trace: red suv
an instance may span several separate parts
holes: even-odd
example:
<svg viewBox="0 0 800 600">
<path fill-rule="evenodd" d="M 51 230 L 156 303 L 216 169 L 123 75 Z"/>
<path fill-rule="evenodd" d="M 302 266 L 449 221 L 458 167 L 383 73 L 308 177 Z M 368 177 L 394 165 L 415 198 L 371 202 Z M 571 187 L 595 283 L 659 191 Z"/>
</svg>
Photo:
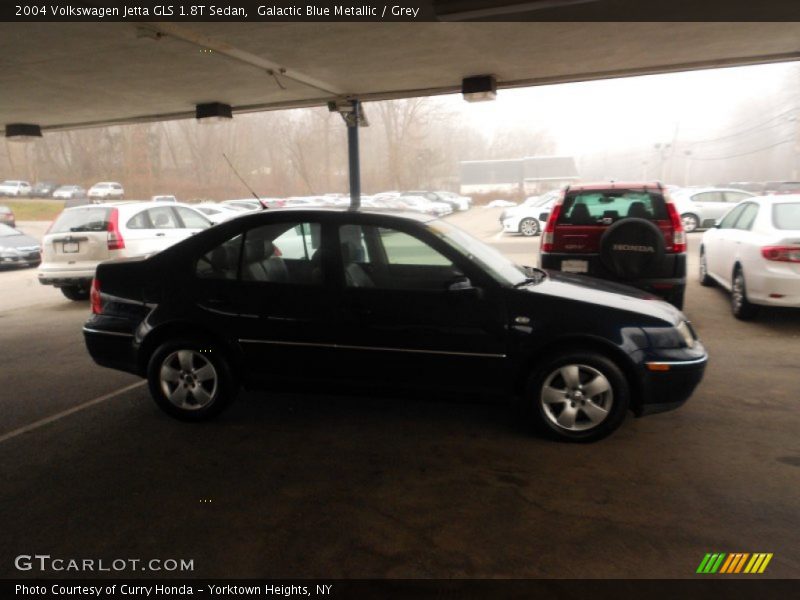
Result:
<svg viewBox="0 0 800 600">
<path fill-rule="evenodd" d="M 661 183 L 629 183 L 608 182 L 595 184 L 568 186 L 549 214 L 542 239 L 540 263 L 542 268 L 582 274 L 627 284 L 662 297 L 678 308 L 682 308 L 686 281 L 686 237 L 678 211 Z"/>
</svg>

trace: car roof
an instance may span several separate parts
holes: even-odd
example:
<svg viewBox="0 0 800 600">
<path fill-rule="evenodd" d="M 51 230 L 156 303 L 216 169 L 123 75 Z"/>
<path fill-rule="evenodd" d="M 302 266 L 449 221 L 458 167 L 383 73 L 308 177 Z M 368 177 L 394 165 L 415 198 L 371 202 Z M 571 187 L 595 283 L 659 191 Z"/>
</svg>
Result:
<svg viewBox="0 0 800 600">
<path fill-rule="evenodd" d="M 660 182 L 648 181 L 650 182 L 636 181 L 603 181 L 570 185 L 568 188 L 569 191 L 586 191 L 601 190 L 624 189 L 634 188 L 635 189 L 649 189 L 662 191 L 666 188 Z"/>
<path fill-rule="evenodd" d="M 166 204 L 154 204 L 152 200 L 143 201 L 139 200 L 129 200 L 123 201 L 106 202 L 94 204 L 89 204 L 66 208 L 65 210 L 69 211 L 94 208 L 120 208 L 128 210 L 136 210 L 142 208 L 146 208 L 150 209 L 164 207 L 171 207 L 180 206 L 190 208 L 194 207 L 188 204 L 179 202 Z"/>
<path fill-rule="evenodd" d="M 310 207 L 290 207 L 271 208 L 242 214 L 241 218 L 254 218 L 264 214 L 296 214 L 305 218 L 338 216 L 342 216 L 342 221 L 344 215 L 367 215 L 393 219 L 425 223 L 437 220 L 437 216 L 411 211 L 391 211 L 369 208 L 360 208 L 354 211 L 348 207 Z"/>
</svg>

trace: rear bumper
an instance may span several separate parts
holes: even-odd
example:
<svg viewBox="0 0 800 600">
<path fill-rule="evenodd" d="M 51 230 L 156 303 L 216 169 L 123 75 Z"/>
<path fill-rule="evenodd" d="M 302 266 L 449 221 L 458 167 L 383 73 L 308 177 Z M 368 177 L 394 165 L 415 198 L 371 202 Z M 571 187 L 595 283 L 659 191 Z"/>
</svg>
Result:
<svg viewBox="0 0 800 600">
<path fill-rule="evenodd" d="M 37 277 L 39 282 L 43 285 L 51 285 L 56 287 L 73 286 L 82 286 L 89 287 L 95 274 L 96 266 L 90 268 L 66 269 L 62 267 L 53 268 L 52 263 L 46 263 L 40 266 Z"/>
<path fill-rule="evenodd" d="M 135 374 L 141 376 L 136 358 L 133 333 L 120 329 L 100 329 L 90 319 L 83 328 L 84 341 L 89 354 L 98 365 Z"/>
<path fill-rule="evenodd" d="M 559 271 L 562 265 L 562 261 L 585 261 L 587 270 L 579 274 L 616 282 L 634 287 L 662 297 L 669 298 L 671 294 L 677 290 L 684 289 L 686 285 L 686 254 L 666 254 L 660 264 L 648 270 L 648 277 L 632 279 L 621 279 L 608 270 L 603 264 L 598 255 L 594 254 L 540 253 L 541 268 Z"/>
<path fill-rule="evenodd" d="M 702 380 L 708 360 L 708 356 L 702 348 L 702 356 L 683 360 L 647 360 L 643 365 L 641 373 L 642 394 L 640 402 L 634 407 L 634 411 L 637 416 L 644 416 L 676 409 L 685 403 Z"/>
</svg>

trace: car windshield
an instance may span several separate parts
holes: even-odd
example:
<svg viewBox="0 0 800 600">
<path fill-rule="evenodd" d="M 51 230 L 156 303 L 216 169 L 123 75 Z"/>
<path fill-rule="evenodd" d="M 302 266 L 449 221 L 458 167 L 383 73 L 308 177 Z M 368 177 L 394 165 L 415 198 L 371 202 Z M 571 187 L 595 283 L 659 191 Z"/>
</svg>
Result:
<svg viewBox="0 0 800 600">
<path fill-rule="evenodd" d="M 428 225 L 429 229 L 447 244 L 480 266 L 502 284 L 516 286 L 526 281 L 528 277 L 523 267 L 517 265 L 497 250 L 487 245 L 451 224 L 443 221 L 438 221 Z"/>
<path fill-rule="evenodd" d="M 800 203 L 780 203 L 773 206 L 773 221 L 775 228 L 783 230 L 800 230 Z"/>
<path fill-rule="evenodd" d="M 77 210 L 72 210 L 64 211 L 54 223 L 50 233 L 80 232 L 105 231 L 108 229 L 108 218 L 110 209 L 101 207 L 93 207 Z"/>
<path fill-rule="evenodd" d="M 9 226 L 4 224 L 0 224 L 0 237 L 8 237 L 13 236 L 24 235 L 22 233 L 13 228 Z"/>
</svg>

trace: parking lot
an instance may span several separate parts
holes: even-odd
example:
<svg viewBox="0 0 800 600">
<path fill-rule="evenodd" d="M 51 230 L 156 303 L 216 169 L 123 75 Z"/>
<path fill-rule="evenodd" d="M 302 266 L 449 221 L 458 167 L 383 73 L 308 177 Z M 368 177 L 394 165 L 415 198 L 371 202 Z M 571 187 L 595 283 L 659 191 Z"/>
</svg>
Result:
<svg viewBox="0 0 800 600">
<path fill-rule="evenodd" d="M 5 483 L 0 490 L 0 505 L 5 518 L 0 575 L 25 578 L 13 565 L 15 555 L 36 553 L 68 558 L 193 559 L 195 577 L 383 577 L 406 578 L 510 577 L 691 578 L 706 552 L 774 552 L 765 577 L 800 577 L 800 556 L 797 549 L 800 471 L 797 350 L 800 331 L 799 311 L 765 310 L 754 323 L 732 318 L 727 293 L 696 283 L 699 232 L 689 235 L 690 276 L 685 309 L 712 357 L 703 382 L 689 402 L 679 410 L 642 419 L 629 418 L 619 431 L 600 443 L 585 445 L 560 444 L 532 435 L 509 407 L 480 398 L 433 398 L 307 394 L 243 394 L 235 406 L 216 421 L 191 425 L 168 419 L 154 405 L 143 383 L 134 377 L 95 366 L 83 347 L 81 327 L 89 312 L 88 302 L 68 302 L 56 289 L 39 286 L 33 269 L 0 272 L 0 358 L 3 366 L 0 457 Z M 498 235 L 497 209 L 476 208 L 447 218 L 521 262 L 535 262 L 539 239 Z M 45 223 L 20 223 L 24 231 L 41 237 Z"/>
</svg>

